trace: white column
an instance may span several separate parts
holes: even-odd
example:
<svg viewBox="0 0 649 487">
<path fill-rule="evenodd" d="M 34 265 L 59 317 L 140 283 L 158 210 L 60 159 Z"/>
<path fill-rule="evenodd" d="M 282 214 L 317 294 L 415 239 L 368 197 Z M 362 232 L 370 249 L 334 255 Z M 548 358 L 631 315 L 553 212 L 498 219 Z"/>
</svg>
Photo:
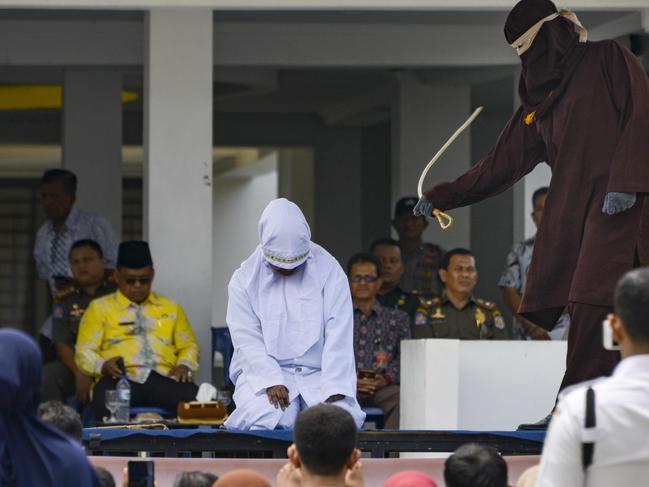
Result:
<svg viewBox="0 0 649 487">
<path fill-rule="evenodd" d="M 210 336 L 212 292 L 212 71 L 212 11 L 208 9 L 153 9 L 145 15 L 145 110 L 144 233 L 150 243 L 156 270 L 155 289 L 179 302 L 186 311 L 201 347 L 201 367 L 200 380 L 208 380 L 211 348 Z"/>
<path fill-rule="evenodd" d="M 393 116 L 392 209 L 398 199 L 404 196 L 416 196 L 418 180 L 421 172 L 435 153 L 463 122 L 470 113 L 470 87 L 466 85 L 425 85 L 412 75 L 403 73 L 398 76 L 398 93 Z M 468 129 L 446 152 L 429 173 L 424 189 L 436 183 L 455 179 L 470 167 L 470 133 Z M 470 215 L 468 207 L 450 211 L 455 221 L 452 229 L 442 231 L 436 221 L 429 220 L 429 225 L 424 235 L 424 240 L 438 244 L 447 249 L 460 246 L 468 247 L 470 243 Z"/>
<path fill-rule="evenodd" d="M 63 166 L 76 174 L 78 178 L 77 204 L 80 208 L 92 211 L 108 219 L 119 239 L 121 232 L 122 198 L 122 178 L 121 157 L 122 135 L 121 74 L 115 70 L 88 68 L 67 68 L 64 72 L 63 121 Z"/>
</svg>

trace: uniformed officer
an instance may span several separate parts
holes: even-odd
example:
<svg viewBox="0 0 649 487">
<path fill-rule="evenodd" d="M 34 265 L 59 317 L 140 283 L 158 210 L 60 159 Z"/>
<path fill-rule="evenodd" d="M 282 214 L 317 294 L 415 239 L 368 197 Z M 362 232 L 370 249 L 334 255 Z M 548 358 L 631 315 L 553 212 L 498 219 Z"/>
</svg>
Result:
<svg viewBox="0 0 649 487">
<path fill-rule="evenodd" d="M 419 299 L 413 295 L 404 291 L 399 285 L 404 270 L 401 255 L 399 244 L 396 240 L 389 238 L 383 238 L 373 242 L 370 247 L 370 252 L 381 260 L 382 266 L 382 284 L 378 294 L 377 299 L 381 305 L 390 308 L 405 311 L 409 316 L 411 323 L 414 323 L 415 314 L 419 306 Z"/>
<path fill-rule="evenodd" d="M 400 284 L 402 289 L 407 292 L 423 295 L 430 295 L 439 296 L 441 292 L 441 284 L 438 278 L 438 272 L 442 256 L 444 252 L 439 246 L 431 243 L 423 242 L 422 235 L 428 225 L 426 217 L 413 215 L 412 211 L 418 200 L 416 197 L 407 197 L 399 200 L 396 205 L 394 219 L 392 224 L 399 236 L 399 243 L 404 270 Z"/>
<path fill-rule="evenodd" d="M 79 403 L 86 404 L 89 400 L 89 393 L 93 379 L 79 371 L 74 362 L 74 350 L 80 321 L 88 305 L 92 299 L 114 292 L 116 288 L 115 284 L 109 283 L 105 277 L 105 261 L 101 247 L 96 241 L 86 239 L 77 241 L 72 245 L 69 256 L 70 267 L 73 273 L 75 285 L 57 294 L 53 310 L 53 339 L 56 347 L 58 359 L 45 365 L 43 372 L 43 382 L 42 401 L 54 400 L 65 402 L 67 397 L 74 394 Z"/>
<path fill-rule="evenodd" d="M 487 301 L 474 297 L 472 293 L 477 283 L 478 275 L 474 256 L 469 250 L 458 248 L 447 252 L 443 257 L 439 273 L 441 281 L 445 284 L 445 293 L 440 297 L 420 297 L 420 306 L 416 313 L 412 333 L 413 338 L 495 339 L 509 339 L 502 314 L 493 302 Z"/>
</svg>

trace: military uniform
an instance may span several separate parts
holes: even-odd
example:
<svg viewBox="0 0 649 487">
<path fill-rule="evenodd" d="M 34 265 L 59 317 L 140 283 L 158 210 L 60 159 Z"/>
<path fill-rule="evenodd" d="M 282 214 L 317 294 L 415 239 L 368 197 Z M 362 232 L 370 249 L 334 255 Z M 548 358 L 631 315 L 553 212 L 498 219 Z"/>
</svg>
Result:
<svg viewBox="0 0 649 487">
<path fill-rule="evenodd" d="M 56 295 L 52 312 L 53 328 L 53 343 L 61 343 L 74 349 L 81 319 L 89 303 L 94 299 L 111 293 L 116 290 L 116 284 L 104 282 L 97 289 L 94 295 L 88 294 L 78 287 L 67 288 Z M 55 400 L 64 402 L 68 396 L 74 394 L 75 388 L 75 379 L 71 370 L 61 361 L 57 359 L 45 365 L 43 372 L 43 380 L 42 401 Z"/>
<path fill-rule="evenodd" d="M 415 322 L 412 328 L 412 338 L 438 338 L 461 339 L 495 339 L 500 340 L 509 339 L 504 320 L 495 303 L 472 297 L 464 308 L 460 310 L 453 305 L 445 295 L 440 298 L 436 297 L 429 298 L 421 297 L 421 304 L 416 313 Z"/>
<path fill-rule="evenodd" d="M 411 323 L 414 323 L 415 316 L 418 308 L 420 307 L 420 300 L 415 296 L 402 290 L 398 285 L 389 292 L 384 294 L 378 294 L 377 299 L 382 306 L 389 308 L 403 311 L 408 314 Z"/>
<path fill-rule="evenodd" d="M 404 270 L 400 284 L 402 289 L 406 292 L 438 296 L 442 294 L 442 287 L 438 275 L 441 259 L 445 251 L 438 246 L 431 243 L 423 243 L 416 251 L 407 253 L 402 250 L 402 258 Z"/>
</svg>

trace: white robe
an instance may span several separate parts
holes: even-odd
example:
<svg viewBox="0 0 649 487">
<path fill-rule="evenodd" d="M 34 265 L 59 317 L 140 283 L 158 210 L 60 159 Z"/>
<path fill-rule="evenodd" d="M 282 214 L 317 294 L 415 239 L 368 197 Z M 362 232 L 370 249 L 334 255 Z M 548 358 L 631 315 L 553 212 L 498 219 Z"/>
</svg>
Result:
<svg viewBox="0 0 649 487">
<path fill-rule="evenodd" d="M 224 425 L 230 429 L 261 429 L 292 428 L 298 412 L 302 409 L 321 403 L 332 395 L 343 394 L 345 398 L 334 403 L 350 412 L 360 428 L 365 416 L 356 400 L 356 375 L 353 344 L 353 311 L 349 286 L 345 273 L 334 258 L 320 246 L 310 243 L 310 252 L 306 261 L 290 276 L 281 276 L 275 272 L 264 258 L 261 245 L 235 272 L 228 286 L 229 297 L 227 313 L 227 322 L 234 346 L 234 353 L 230 368 L 230 377 L 235 385 L 234 399 L 237 407 Z M 283 411 L 272 406 L 266 394 L 266 388 L 283 384 L 289 391 L 290 407 Z"/>
</svg>

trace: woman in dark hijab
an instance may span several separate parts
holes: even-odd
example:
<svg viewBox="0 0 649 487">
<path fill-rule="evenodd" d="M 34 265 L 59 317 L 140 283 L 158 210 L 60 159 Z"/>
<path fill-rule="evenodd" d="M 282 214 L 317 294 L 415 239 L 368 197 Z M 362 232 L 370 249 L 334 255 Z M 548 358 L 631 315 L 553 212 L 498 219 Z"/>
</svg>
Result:
<svg viewBox="0 0 649 487">
<path fill-rule="evenodd" d="M 95 474 L 80 446 L 61 433 L 37 419 L 36 414 L 41 388 L 41 359 L 38 347 L 35 341 L 20 331 L 6 329 L 0 331 L 0 487 L 45 487 L 54 486 L 78 487 L 100 487 Z"/>
</svg>

